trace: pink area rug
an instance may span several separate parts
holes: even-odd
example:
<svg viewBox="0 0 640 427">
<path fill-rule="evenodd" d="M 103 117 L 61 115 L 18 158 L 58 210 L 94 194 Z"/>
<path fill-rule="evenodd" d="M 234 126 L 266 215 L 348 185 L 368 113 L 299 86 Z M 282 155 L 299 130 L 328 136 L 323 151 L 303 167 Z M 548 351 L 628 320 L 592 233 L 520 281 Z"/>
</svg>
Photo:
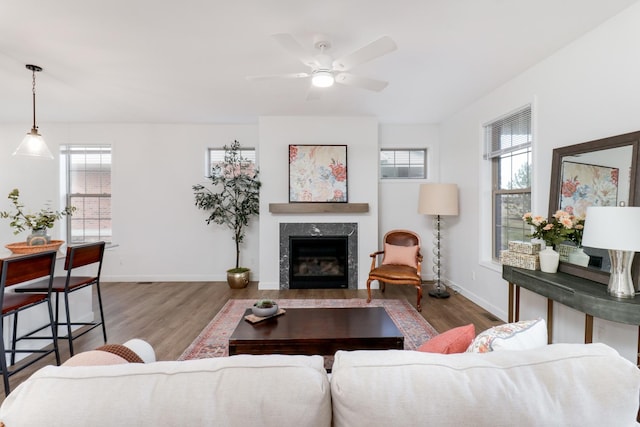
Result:
<svg viewBox="0 0 640 427">
<path fill-rule="evenodd" d="M 277 299 L 279 306 L 283 308 L 297 308 L 320 307 L 332 308 L 353 307 L 384 307 L 390 317 L 404 336 L 404 350 L 414 350 L 427 340 L 437 335 L 437 331 L 418 313 L 412 305 L 405 300 L 386 300 L 374 299 L 368 305 L 365 299 Z M 228 301 L 188 348 L 183 353 L 178 360 L 186 360 L 228 356 L 228 339 L 242 317 L 246 309 L 251 307 L 255 300 L 241 299 L 233 299 Z"/>
</svg>

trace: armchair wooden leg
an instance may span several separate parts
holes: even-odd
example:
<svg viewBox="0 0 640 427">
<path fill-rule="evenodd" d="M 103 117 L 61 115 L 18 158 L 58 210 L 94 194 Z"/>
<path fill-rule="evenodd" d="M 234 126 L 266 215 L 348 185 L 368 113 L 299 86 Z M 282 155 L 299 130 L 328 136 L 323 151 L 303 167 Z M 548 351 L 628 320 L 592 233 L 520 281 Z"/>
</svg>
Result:
<svg viewBox="0 0 640 427">
<path fill-rule="evenodd" d="M 371 280 L 370 278 L 367 282 L 367 292 L 368 294 L 367 303 L 370 303 L 371 301 L 371 290 L 370 286 L 371 282 Z"/>
<path fill-rule="evenodd" d="M 421 312 L 421 304 L 422 292 L 422 288 L 421 286 L 417 286 L 417 301 L 416 310 L 419 312 Z"/>
</svg>

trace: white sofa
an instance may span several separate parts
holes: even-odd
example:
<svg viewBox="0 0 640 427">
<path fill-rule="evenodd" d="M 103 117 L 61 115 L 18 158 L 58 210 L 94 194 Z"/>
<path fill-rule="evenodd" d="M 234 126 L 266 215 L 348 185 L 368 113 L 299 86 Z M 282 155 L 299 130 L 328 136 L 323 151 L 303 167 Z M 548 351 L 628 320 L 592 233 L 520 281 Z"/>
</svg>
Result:
<svg viewBox="0 0 640 427">
<path fill-rule="evenodd" d="M 162 362 L 83 367 L 44 367 L 13 391 L 0 407 L 0 421 L 7 427 L 30 426 L 304 426 L 475 426 L 635 426 L 640 388 L 640 373 L 634 365 L 603 344 L 556 344 L 533 350 L 444 355 L 409 351 L 361 351 L 336 353 L 332 374 L 326 375 L 321 356 L 240 356 L 179 362 Z"/>
</svg>

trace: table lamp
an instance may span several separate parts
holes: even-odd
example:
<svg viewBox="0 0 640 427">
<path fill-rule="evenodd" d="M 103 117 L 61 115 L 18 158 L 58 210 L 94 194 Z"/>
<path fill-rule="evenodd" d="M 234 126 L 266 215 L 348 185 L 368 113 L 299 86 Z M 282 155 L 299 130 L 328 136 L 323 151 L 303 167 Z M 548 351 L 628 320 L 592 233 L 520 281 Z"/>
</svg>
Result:
<svg viewBox="0 0 640 427">
<path fill-rule="evenodd" d="M 636 290 L 631 275 L 631 266 L 635 252 L 640 251 L 640 207 L 588 207 L 586 212 L 585 227 L 582 242 L 583 246 L 607 249 L 610 257 L 611 269 L 608 287 L 608 293 L 612 296 L 619 298 L 635 298 Z"/>
<path fill-rule="evenodd" d="M 441 227 L 442 225 L 441 216 L 447 215 L 458 216 L 458 189 L 456 184 L 428 183 L 430 184 L 421 184 L 420 189 L 418 210 L 419 214 L 434 215 L 434 233 L 435 235 L 433 252 L 434 256 L 433 265 L 434 279 L 436 283 L 435 289 L 429 291 L 429 295 L 436 298 L 446 298 L 450 296 L 441 280 Z"/>
</svg>

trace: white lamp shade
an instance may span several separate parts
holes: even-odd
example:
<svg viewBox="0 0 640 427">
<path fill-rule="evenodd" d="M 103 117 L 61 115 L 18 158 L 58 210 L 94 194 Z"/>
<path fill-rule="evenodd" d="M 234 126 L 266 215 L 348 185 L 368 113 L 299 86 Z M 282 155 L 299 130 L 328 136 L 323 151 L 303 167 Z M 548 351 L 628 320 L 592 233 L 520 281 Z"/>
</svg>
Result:
<svg viewBox="0 0 640 427">
<path fill-rule="evenodd" d="M 428 183 L 430 184 L 421 184 L 420 189 L 418 211 L 420 214 L 433 215 L 458 215 L 458 188 L 456 184 Z"/>
<path fill-rule="evenodd" d="M 20 155 L 42 157 L 53 159 L 54 157 L 46 144 L 43 138 L 34 127 L 29 134 L 28 132 L 18 147 L 13 153 L 13 155 Z"/>
<path fill-rule="evenodd" d="M 584 232 L 582 242 L 583 246 L 624 251 L 640 251 L 640 207 L 588 207 L 586 213 Z"/>
</svg>

